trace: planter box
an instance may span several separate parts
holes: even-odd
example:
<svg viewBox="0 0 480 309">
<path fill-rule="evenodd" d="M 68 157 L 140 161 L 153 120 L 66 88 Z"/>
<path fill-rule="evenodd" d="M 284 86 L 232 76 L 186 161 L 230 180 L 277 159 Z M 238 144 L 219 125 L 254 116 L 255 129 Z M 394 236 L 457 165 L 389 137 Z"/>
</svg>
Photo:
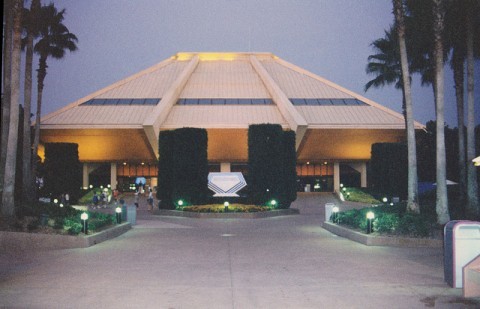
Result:
<svg viewBox="0 0 480 309">
<path fill-rule="evenodd" d="M 76 236 L 70 235 L 63 235 L 17 232 L 10 232 L 0 231 L 0 251 L 6 252 L 11 251 L 23 251 L 35 249 L 45 250 L 60 249 L 83 248 L 89 247 L 102 242 L 116 237 L 124 233 L 130 229 L 131 225 L 128 223 L 123 223 L 91 235 L 80 234 Z"/>
<path fill-rule="evenodd" d="M 333 223 L 325 221 L 322 226 L 325 229 L 337 235 L 357 242 L 369 246 L 381 246 L 404 247 L 422 247 L 443 248 L 443 239 L 415 238 L 388 236 L 380 236 L 363 234 L 359 232 L 355 231 L 349 229 Z"/>
<path fill-rule="evenodd" d="M 173 216 L 195 218 L 205 218 L 228 219 L 252 219 L 274 217 L 279 216 L 290 215 L 294 215 L 299 214 L 299 209 L 290 208 L 288 209 L 284 209 L 267 211 L 263 212 L 253 212 L 247 213 L 239 212 L 217 213 L 213 213 L 203 212 L 205 213 L 171 210 L 155 210 L 154 213 L 155 215 L 168 216 Z"/>
</svg>

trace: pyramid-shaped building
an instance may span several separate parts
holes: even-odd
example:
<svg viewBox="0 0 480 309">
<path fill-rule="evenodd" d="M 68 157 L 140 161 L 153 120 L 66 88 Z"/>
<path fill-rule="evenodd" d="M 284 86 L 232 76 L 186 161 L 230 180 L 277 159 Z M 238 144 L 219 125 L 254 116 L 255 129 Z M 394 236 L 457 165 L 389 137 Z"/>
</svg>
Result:
<svg viewBox="0 0 480 309">
<path fill-rule="evenodd" d="M 149 68 L 93 93 L 43 117 L 41 121 L 41 144 L 53 142 L 71 142 L 79 144 L 79 154 L 83 167 L 83 183 L 85 187 L 103 177 L 114 187 L 126 188 L 139 177 L 144 177 L 149 185 L 156 186 L 157 177 L 158 137 L 160 131 L 186 127 L 206 128 L 208 133 L 208 157 L 211 171 L 247 171 L 246 165 L 248 160 L 247 135 L 249 125 L 267 123 L 279 124 L 286 130 L 296 131 L 297 173 L 299 177 L 299 190 L 316 191 L 337 191 L 341 181 L 361 186 L 366 186 L 366 165 L 370 157 L 371 144 L 379 142 L 396 142 L 405 140 L 404 128 L 405 123 L 402 115 L 349 90 L 285 61 L 270 53 L 207 53 L 187 52 L 178 54 Z M 421 124 L 416 123 L 416 129 L 422 128 Z"/>
</svg>

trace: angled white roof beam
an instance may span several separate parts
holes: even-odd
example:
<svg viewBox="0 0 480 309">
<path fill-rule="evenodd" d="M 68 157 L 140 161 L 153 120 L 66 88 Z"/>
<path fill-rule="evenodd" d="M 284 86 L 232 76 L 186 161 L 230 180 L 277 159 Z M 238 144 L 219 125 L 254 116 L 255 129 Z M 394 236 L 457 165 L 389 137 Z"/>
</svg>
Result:
<svg viewBox="0 0 480 309">
<path fill-rule="evenodd" d="M 296 150 L 298 150 L 307 129 L 308 123 L 304 118 L 294 107 L 286 95 L 271 77 L 263 66 L 256 57 L 255 55 L 251 55 L 250 60 L 251 64 L 262 80 L 277 106 L 280 112 L 287 122 L 290 127 L 296 134 Z"/>
<path fill-rule="evenodd" d="M 161 126 L 168 116 L 172 108 L 176 103 L 185 85 L 193 72 L 199 63 L 199 58 L 196 54 L 190 61 L 183 71 L 168 90 L 166 92 L 160 102 L 156 106 L 148 118 L 142 124 L 146 135 L 151 146 L 155 154 L 158 156 L 158 139 Z"/>
</svg>

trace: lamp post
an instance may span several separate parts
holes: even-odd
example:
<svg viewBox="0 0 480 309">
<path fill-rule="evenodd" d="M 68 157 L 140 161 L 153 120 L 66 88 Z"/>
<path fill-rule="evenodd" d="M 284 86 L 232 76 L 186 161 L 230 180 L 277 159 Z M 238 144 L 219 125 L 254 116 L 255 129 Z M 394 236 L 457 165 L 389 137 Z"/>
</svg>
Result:
<svg viewBox="0 0 480 309">
<path fill-rule="evenodd" d="M 339 208 L 338 206 L 334 206 L 332 209 L 333 215 L 333 223 L 338 223 L 338 216 Z"/>
<path fill-rule="evenodd" d="M 277 201 L 273 199 L 272 199 L 270 203 L 271 206 L 275 208 L 277 204 Z"/>
<path fill-rule="evenodd" d="M 387 204 L 388 200 L 388 198 L 387 197 L 383 197 L 383 199 L 382 200 L 384 204 Z"/>
<path fill-rule="evenodd" d="M 370 234 L 372 231 L 372 222 L 375 216 L 373 212 L 372 211 L 368 211 L 370 212 L 367 212 L 366 216 L 367 220 L 367 234 Z"/>
<path fill-rule="evenodd" d="M 229 208 L 228 210 L 229 206 L 229 202 L 227 201 L 225 201 L 224 204 L 224 209 L 225 213 L 228 212 Z"/>
<path fill-rule="evenodd" d="M 80 217 L 83 222 L 83 230 L 84 234 L 88 234 L 88 213 L 84 212 L 83 212 Z"/>
<path fill-rule="evenodd" d="M 121 217 L 122 210 L 121 207 L 116 207 L 115 211 L 116 213 L 116 218 L 117 224 L 120 224 L 122 220 Z"/>
</svg>

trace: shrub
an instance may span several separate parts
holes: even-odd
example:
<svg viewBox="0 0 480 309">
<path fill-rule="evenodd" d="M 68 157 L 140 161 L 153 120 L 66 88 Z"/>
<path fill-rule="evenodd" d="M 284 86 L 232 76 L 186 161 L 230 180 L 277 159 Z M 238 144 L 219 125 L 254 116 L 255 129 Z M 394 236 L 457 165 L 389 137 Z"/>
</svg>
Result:
<svg viewBox="0 0 480 309">
<path fill-rule="evenodd" d="M 395 143 L 376 143 L 372 145 L 371 152 L 371 159 L 369 165 L 369 183 L 375 191 L 382 192 L 390 196 L 398 196 L 404 199 L 407 195 L 408 168 L 407 155 L 407 148 L 405 144 Z"/>
<path fill-rule="evenodd" d="M 260 124 L 258 125 L 250 125 L 248 133 L 248 154 L 249 184 L 248 191 L 252 203 L 260 205 L 264 205 L 270 200 L 275 199 L 278 203 L 277 208 L 289 208 L 291 202 L 296 199 L 296 162 L 295 139 L 295 133 L 292 131 L 283 132 L 281 125 L 271 124 Z"/>
<path fill-rule="evenodd" d="M 338 223 L 363 231 L 366 231 L 367 225 L 366 215 L 368 211 L 373 211 L 375 214 L 375 218 L 372 223 L 373 232 L 377 232 L 381 234 L 387 234 L 418 237 L 430 237 L 436 227 L 435 222 L 435 216 L 405 212 L 406 204 L 399 204 L 392 206 L 383 206 L 371 207 L 360 209 L 354 209 L 341 212 L 338 213 Z"/>
<path fill-rule="evenodd" d="M 157 198 L 161 200 L 161 208 L 168 209 L 175 209 L 174 201 L 180 199 L 184 200 L 187 204 L 204 204 L 208 196 L 208 168 L 207 147 L 208 139 L 206 129 L 188 128 L 182 128 L 172 131 L 165 131 L 160 133 L 159 138 L 159 181 L 158 185 Z"/>
</svg>

